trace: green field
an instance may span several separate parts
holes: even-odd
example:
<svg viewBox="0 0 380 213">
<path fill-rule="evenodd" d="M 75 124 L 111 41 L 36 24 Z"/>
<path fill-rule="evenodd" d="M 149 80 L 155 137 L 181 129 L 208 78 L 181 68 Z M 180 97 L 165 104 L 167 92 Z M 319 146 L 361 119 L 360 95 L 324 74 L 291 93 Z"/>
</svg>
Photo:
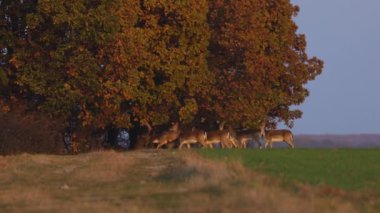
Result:
<svg viewBox="0 0 380 213">
<path fill-rule="evenodd" d="M 292 183 L 297 182 L 308 183 L 314 185 L 326 185 L 341 188 L 347 190 L 373 190 L 380 193 L 380 149 L 296 149 L 292 150 L 286 149 L 260 150 L 249 149 L 221 150 L 209 150 L 203 149 L 198 152 L 202 155 L 213 159 L 233 161 L 240 161 L 247 167 L 273 176 L 280 177 L 284 183 Z"/>
</svg>

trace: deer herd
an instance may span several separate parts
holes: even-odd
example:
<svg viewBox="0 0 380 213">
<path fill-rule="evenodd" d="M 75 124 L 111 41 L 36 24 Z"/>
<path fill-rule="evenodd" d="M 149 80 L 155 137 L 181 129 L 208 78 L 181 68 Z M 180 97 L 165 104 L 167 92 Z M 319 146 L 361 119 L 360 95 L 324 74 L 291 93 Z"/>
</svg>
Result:
<svg viewBox="0 0 380 213">
<path fill-rule="evenodd" d="M 253 129 L 235 130 L 231 128 L 224 130 L 223 127 L 215 131 L 205 131 L 197 129 L 185 130 L 180 130 L 178 123 L 176 123 L 168 130 L 161 133 L 150 142 L 157 146 L 155 147 L 159 149 L 166 145 L 173 145 L 175 141 L 179 142 L 178 148 L 181 149 L 185 146 L 190 149 L 192 145 L 200 144 L 204 148 L 212 148 L 216 146 L 223 148 L 246 148 L 251 141 L 254 141 L 261 150 L 263 148 L 262 141 L 264 142 L 264 148 L 272 148 L 272 144 L 276 142 L 283 142 L 287 143 L 289 147 L 294 148 L 293 135 L 291 131 L 286 129 L 280 130 L 265 130 L 265 124 L 259 129 Z"/>
</svg>

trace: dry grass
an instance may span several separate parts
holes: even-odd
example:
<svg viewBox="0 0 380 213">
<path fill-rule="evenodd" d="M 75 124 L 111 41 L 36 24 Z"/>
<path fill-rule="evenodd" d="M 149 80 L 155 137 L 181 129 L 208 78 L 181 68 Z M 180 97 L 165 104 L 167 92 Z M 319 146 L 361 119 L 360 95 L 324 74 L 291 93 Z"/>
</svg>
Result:
<svg viewBox="0 0 380 213">
<path fill-rule="evenodd" d="M 355 212 L 364 209 L 349 200 L 342 199 L 337 195 L 325 196 L 312 187 L 296 192 L 279 187 L 279 183 L 273 179 L 246 169 L 240 163 L 233 163 L 217 162 L 204 159 L 190 151 L 179 152 L 164 151 L 145 151 L 124 153 L 110 152 L 98 152 L 74 156 L 23 155 L 0 157 L 0 212 L 13 211 L 55 211 L 62 212 L 67 211 L 74 212 L 91 211 L 102 212 L 106 211 L 113 212 L 129 211 L 128 212 L 249 212 L 255 211 L 268 212 Z"/>
</svg>

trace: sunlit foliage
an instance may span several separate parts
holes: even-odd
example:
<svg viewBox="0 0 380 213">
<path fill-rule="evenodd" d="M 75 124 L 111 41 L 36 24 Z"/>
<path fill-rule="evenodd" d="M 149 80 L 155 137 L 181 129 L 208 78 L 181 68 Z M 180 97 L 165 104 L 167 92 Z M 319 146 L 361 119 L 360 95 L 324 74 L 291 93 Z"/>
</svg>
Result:
<svg viewBox="0 0 380 213">
<path fill-rule="evenodd" d="M 286 0 L 215 0 L 211 1 L 141 0 L 56 0 L 12 1 L 2 0 L 0 4 L 0 81 L 1 99 L 6 102 L 14 98 L 25 100 L 41 110 L 58 117 L 77 117 L 84 126 L 89 124 L 102 128 L 110 124 L 118 127 L 157 126 L 176 121 L 192 125 L 207 122 L 224 121 L 235 127 L 257 127 L 264 121 L 274 124 L 282 119 L 290 126 L 293 120 L 301 117 L 301 111 L 289 109 L 292 105 L 300 105 L 309 94 L 304 85 L 321 73 L 323 64 L 321 60 L 307 57 L 305 36 L 297 33 L 297 27 L 292 18 L 297 14 L 298 8 Z"/>
</svg>

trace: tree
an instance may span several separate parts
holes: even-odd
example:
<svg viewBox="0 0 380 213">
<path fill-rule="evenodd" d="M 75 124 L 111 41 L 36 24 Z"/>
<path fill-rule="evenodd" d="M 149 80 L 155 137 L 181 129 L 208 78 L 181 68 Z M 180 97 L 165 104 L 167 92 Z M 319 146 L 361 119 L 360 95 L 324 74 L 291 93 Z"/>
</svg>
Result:
<svg viewBox="0 0 380 213">
<path fill-rule="evenodd" d="M 198 109 L 197 99 L 204 94 L 211 78 L 206 62 L 208 42 L 207 1 L 192 2 L 188 1 L 137 1 L 115 0 L 107 1 L 89 0 L 67 1 L 60 0 L 54 1 L 41 0 L 34 5 L 35 9 L 23 14 L 26 24 L 24 38 L 19 37 L 14 40 L 21 44 L 15 47 L 10 63 L 15 69 L 15 83 L 24 97 L 37 97 L 39 108 L 56 116 L 69 117 L 75 114 L 83 124 L 94 124 L 101 127 L 111 124 L 115 126 L 130 127 L 134 125 L 160 125 L 172 120 L 191 121 Z"/>
<path fill-rule="evenodd" d="M 140 82 L 141 94 L 136 99 L 134 111 L 136 117 L 142 121 L 155 125 L 165 124 L 171 121 L 191 122 L 199 109 L 199 100 L 206 95 L 211 82 L 213 81 L 213 77 L 209 71 L 207 65 L 209 30 L 207 23 L 207 17 L 208 5 L 206 0 L 196 1 L 154 0 L 152 1 L 141 1 L 142 14 L 137 25 L 146 39 L 143 58 L 143 62 L 139 68 L 142 78 Z"/>
<path fill-rule="evenodd" d="M 15 83 L 16 78 L 15 74 L 17 70 L 19 64 L 16 63 L 15 56 L 16 49 L 20 46 L 20 43 L 25 42 L 27 38 L 27 30 L 26 15 L 34 11 L 36 4 L 36 0 L 25 1 L 9 0 L 2 0 L 0 3 L 0 107 L 6 105 L 3 101 L 8 102 L 10 98 L 14 95 L 18 95 Z"/>
<path fill-rule="evenodd" d="M 120 11 L 121 1 L 43 1 L 39 1 L 34 12 L 26 15 L 28 29 L 25 41 L 15 50 L 13 64 L 18 67 L 16 74 L 16 82 L 23 94 L 28 97 L 38 97 L 40 109 L 58 116 L 69 116 L 74 109 L 79 107 L 81 111 L 79 115 L 83 122 L 88 123 L 95 121 L 94 114 L 102 118 L 101 113 L 93 113 L 102 107 L 109 107 L 107 102 L 104 98 L 105 93 L 120 85 L 110 85 L 108 79 L 113 77 L 108 74 L 109 62 L 102 56 L 104 48 L 108 50 L 116 44 L 121 33 L 120 29 L 129 23 L 122 23 L 113 16 L 108 15 L 110 11 Z M 131 22 L 133 22 L 133 17 L 128 17 Z M 122 115 L 119 120 L 125 120 Z M 118 76 L 123 79 L 125 76 Z"/>
<path fill-rule="evenodd" d="M 291 126 L 293 120 L 301 116 L 301 110 L 291 110 L 290 106 L 301 104 L 309 94 L 304 85 L 321 73 L 323 65 L 322 61 L 316 58 L 308 58 L 305 50 L 306 46 L 305 36 L 296 33 L 297 27 L 292 18 L 298 13 L 298 7 L 293 5 L 287 0 L 238 0 L 234 1 L 222 0 L 210 1 L 209 25 L 212 31 L 210 42 L 210 55 L 209 62 L 210 68 L 217 77 L 216 84 L 212 93 L 217 101 L 212 103 L 210 107 L 218 115 L 220 120 L 224 120 L 236 126 L 251 127 L 257 127 L 268 120 L 274 124 L 281 120 Z"/>
</svg>

